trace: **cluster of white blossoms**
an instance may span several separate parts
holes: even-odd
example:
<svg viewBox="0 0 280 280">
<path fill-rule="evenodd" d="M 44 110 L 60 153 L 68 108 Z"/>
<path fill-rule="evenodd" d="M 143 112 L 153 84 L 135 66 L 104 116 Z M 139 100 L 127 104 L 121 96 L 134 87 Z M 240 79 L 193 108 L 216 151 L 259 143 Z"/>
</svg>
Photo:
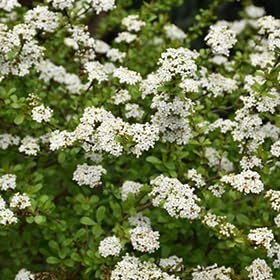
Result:
<svg viewBox="0 0 280 280">
<path fill-rule="evenodd" d="M 4 150 L 5 150 L 10 146 L 17 145 L 15 146 L 19 145 L 20 141 L 20 137 L 16 136 L 6 133 L 4 134 L 0 134 L 0 148 Z"/>
<path fill-rule="evenodd" d="M 183 259 L 175 255 L 174 255 L 167 258 L 161 258 L 159 262 L 159 266 L 165 271 L 174 272 L 179 272 L 183 270 L 184 269 L 183 260 Z"/>
<path fill-rule="evenodd" d="M 164 29 L 166 37 L 171 40 L 184 40 L 186 37 L 186 35 L 183 30 L 182 30 L 175 25 L 173 24 L 169 24 L 165 26 L 164 25 Z"/>
<path fill-rule="evenodd" d="M 2 9 L 8 12 L 11 12 L 14 8 L 19 7 L 21 6 L 19 2 L 16 0 L 0 0 L 0 9 Z"/>
<path fill-rule="evenodd" d="M 208 35 L 205 38 L 206 43 L 210 46 L 213 53 L 216 54 L 228 56 L 229 54 L 229 50 L 234 46 L 237 41 L 235 32 L 228 27 L 227 25 L 221 24 L 211 25 Z"/>
<path fill-rule="evenodd" d="M 19 220 L 18 219 L 15 215 L 12 209 L 15 210 L 19 209 L 20 210 L 27 208 L 31 206 L 31 202 L 29 197 L 24 193 L 20 193 L 18 192 L 10 196 L 9 209 L 7 206 L 7 202 L 3 199 L 1 195 L 0 196 L 0 225 L 6 225 L 15 223 Z M 5 174 L 0 177 L 0 191 L 2 191 L 6 192 L 10 190 L 14 190 L 16 187 L 16 175 L 12 174 Z"/>
<path fill-rule="evenodd" d="M 93 188 L 101 183 L 100 181 L 103 174 L 105 174 L 108 172 L 100 165 L 94 165 L 92 166 L 85 163 L 77 166 L 77 167 L 73 174 L 73 180 L 77 182 L 79 186 L 83 185 L 87 185 L 91 188 Z"/>
<path fill-rule="evenodd" d="M 237 190 L 246 194 L 252 193 L 257 194 L 263 191 L 264 189 L 264 185 L 262 181 L 260 180 L 260 176 L 257 172 L 249 170 L 245 170 L 247 171 L 243 171 L 239 174 L 232 174 L 226 175 L 221 178 L 221 182 L 225 183 L 230 185 Z"/>
<path fill-rule="evenodd" d="M 271 269 L 267 264 L 265 260 L 258 258 L 257 257 L 247 268 L 246 266 L 246 270 L 250 273 L 249 274 L 248 276 L 250 280 L 274 280 Z"/>
<path fill-rule="evenodd" d="M 24 268 L 20 270 L 19 270 L 15 277 L 15 280 L 35 280 L 35 275 L 31 272 Z"/>
<path fill-rule="evenodd" d="M 196 187 L 198 188 L 202 187 L 206 185 L 206 183 L 201 174 L 200 174 L 193 168 L 188 170 L 188 178 L 193 182 L 194 182 Z"/>
<path fill-rule="evenodd" d="M 141 183 L 128 180 L 123 183 L 121 187 L 121 197 L 123 201 L 127 200 L 129 194 L 137 195 L 140 191 L 143 186 Z"/>
<path fill-rule="evenodd" d="M 174 275 L 171 275 L 163 271 L 156 265 L 150 262 L 145 261 L 143 262 L 137 257 L 126 254 L 122 259 L 122 260 L 118 262 L 112 271 L 110 280 L 118 280 L 133 279 L 137 280 L 144 279 L 157 280 L 155 279 L 170 280 L 180 280 L 180 278 Z"/>
<path fill-rule="evenodd" d="M 272 230 L 267 228 L 268 227 L 265 227 L 261 228 L 251 229 L 248 235 L 248 239 L 255 244 L 255 245 L 265 247 L 263 248 L 269 249 L 271 246 L 271 242 L 274 240 L 274 236 Z"/>
<path fill-rule="evenodd" d="M 50 119 L 52 115 L 53 111 L 50 107 L 47 106 L 47 107 L 42 104 L 42 105 L 37 106 L 32 109 L 31 115 L 32 119 L 39 123 L 46 122 L 48 122 Z"/>
<path fill-rule="evenodd" d="M 271 189 L 266 192 L 265 197 L 268 198 L 271 204 L 272 209 L 278 212 L 280 212 L 280 191 L 276 190 L 273 190 Z"/>
<path fill-rule="evenodd" d="M 120 242 L 119 238 L 115 236 L 109 236 L 111 237 L 107 237 L 100 242 L 98 249 L 99 254 L 103 257 L 114 256 L 118 256 L 120 253 L 123 247 Z"/>
<path fill-rule="evenodd" d="M 197 203 L 199 199 L 194 193 L 194 189 L 186 184 L 182 184 L 178 179 L 165 177 L 163 174 L 150 181 L 152 188 L 153 188 L 149 195 L 153 198 L 152 201 L 153 205 L 156 206 L 163 205 L 163 208 L 167 211 L 169 215 L 173 217 L 180 218 L 194 219 L 198 218 L 201 209 Z"/>
<path fill-rule="evenodd" d="M 271 154 L 276 157 L 280 157 L 280 140 L 276 141 L 276 142 L 272 144 L 271 149 Z"/>
<path fill-rule="evenodd" d="M 214 229 L 214 231 L 226 238 L 236 236 L 236 232 L 237 228 L 232 224 L 228 222 L 227 223 L 227 218 L 224 216 L 218 216 L 214 214 L 210 213 L 206 213 L 202 218 L 202 223 L 206 225 L 208 227 Z"/>
<path fill-rule="evenodd" d="M 127 31 L 132 32 L 130 31 L 138 32 L 140 31 L 142 27 L 146 25 L 146 23 L 144 21 L 140 20 L 138 15 L 130 15 L 122 19 L 122 25 L 126 27 Z"/>
<path fill-rule="evenodd" d="M 29 156 L 32 155 L 32 156 L 36 156 L 40 150 L 40 145 L 37 143 L 39 142 L 38 139 L 30 136 L 26 136 L 21 140 L 20 145 L 18 151 L 24 153 Z"/>
<path fill-rule="evenodd" d="M 214 264 L 214 265 L 206 267 L 199 266 L 193 270 L 192 275 L 192 280 L 209 280 L 216 279 L 227 280 L 232 280 L 231 275 L 232 270 L 233 269 L 224 267 L 225 266 L 220 267 L 219 268 L 217 264 Z"/>
<path fill-rule="evenodd" d="M 159 239 L 160 235 L 158 231 L 153 231 L 150 226 L 146 225 L 139 225 L 129 231 L 131 243 L 133 247 L 133 249 L 141 252 L 145 252 L 152 253 L 161 247 L 160 246 Z"/>
</svg>

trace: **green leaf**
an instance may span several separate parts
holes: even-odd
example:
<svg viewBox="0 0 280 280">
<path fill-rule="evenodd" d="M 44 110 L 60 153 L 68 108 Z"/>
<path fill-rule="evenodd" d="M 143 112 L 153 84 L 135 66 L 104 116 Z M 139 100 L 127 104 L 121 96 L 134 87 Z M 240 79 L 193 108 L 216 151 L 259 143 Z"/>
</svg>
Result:
<svg viewBox="0 0 280 280">
<path fill-rule="evenodd" d="M 154 156 L 148 156 L 146 159 L 147 162 L 154 164 L 162 164 L 161 160 Z"/>
<path fill-rule="evenodd" d="M 57 258 L 52 256 L 50 257 L 49 257 L 46 259 L 47 263 L 52 264 L 56 264 L 60 263 L 60 260 Z"/>
<path fill-rule="evenodd" d="M 18 125 L 22 124 L 25 118 L 25 116 L 23 114 L 19 114 L 15 117 L 14 122 L 17 126 Z"/>
<path fill-rule="evenodd" d="M 91 218 L 87 217 L 83 217 L 80 219 L 80 223 L 86 225 L 94 225 L 95 223 Z"/>
<path fill-rule="evenodd" d="M 99 223 L 104 219 L 106 211 L 106 208 L 103 206 L 101 206 L 97 209 L 96 214 L 96 218 L 98 223 Z"/>
<path fill-rule="evenodd" d="M 46 217 L 42 215 L 38 215 L 34 217 L 34 219 L 35 223 L 40 224 L 42 224 L 46 222 Z"/>
</svg>

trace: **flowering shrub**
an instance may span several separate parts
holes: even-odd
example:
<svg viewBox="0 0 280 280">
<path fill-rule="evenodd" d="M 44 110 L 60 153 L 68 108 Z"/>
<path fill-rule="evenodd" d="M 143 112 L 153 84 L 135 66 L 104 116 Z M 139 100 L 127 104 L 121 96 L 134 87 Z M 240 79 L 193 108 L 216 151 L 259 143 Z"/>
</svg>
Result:
<svg viewBox="0 0 280 280">
<path fill-rule="evenodd" d="M 215 10 L 223 1 L 215 0 L 197 15 L 195 25 L 184 31 L 169 21 L 168 12 L 182 1 L 158 0 L 141 4 L 138 10 L 133 10 L 131 0 L 50 0 L 35 4 L 33 8 L 25 8 L 16 0 L 0 0 L 0 130 L 0 249 L 0 279 L 26 280 L 31 279 L 136 279 L 162 279 L 225 280 L 244 279 L 259 280 L 280 279 L 280 214 L 279 163 L 280 149 L 279 80 L 280 20 L 265 14 L 264 9 L 245 2 L 238 21 L 216 21 Z M 205 47 L 194 50 L 191 44 L 198 38 L 205 40 Z M 92 14 L 95 19 L 92 35 L 87 27 L 92 21 Z"/>
</svg>

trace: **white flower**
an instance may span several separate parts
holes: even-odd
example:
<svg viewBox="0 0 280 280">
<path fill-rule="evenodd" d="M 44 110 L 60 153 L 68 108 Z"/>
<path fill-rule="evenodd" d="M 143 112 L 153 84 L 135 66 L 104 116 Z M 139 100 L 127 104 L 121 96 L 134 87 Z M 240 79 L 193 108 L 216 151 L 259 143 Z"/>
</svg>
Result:
<svg viewBox="0 0 280 280">
<path fill-rule="evenodd" d="M 227 25 L 219 24 L 211 26 L 208 34 L 205 38 L 206 43 L 210 46 L 213 53 L 216 54 L 228 56 L 229 54 L 229 50 L 234 46 L 237 41 L 235 32 L 230 29 Z"/>
<path fill-rule="evenodd" d="M 17 136 L 15 136 L 10 134 L 4 133 L 6 134 L 0 134 L 0 148 L 4 150 L 5 150 L 11 145 L 19 145 L 20 141 L 20 138 Z"/>
<path fill-rule="evenodd" d="M 164 30 L 167 38 L 171 40 L 184 40 L 186 38 L 186 34 L 179 28 L 175 25 L 173 24 L 169 24 L 164 26 Z"/>
<path fill-rule="evenodd" d="M 99 254 L 103 257 L 113 256 L 117 256 L 120 254 L 122 247 L 122 246 L 119 239 L 115 236 L 109 236 L 111 237 L 107 237 L 101 241 L 98 248 Z"/>
<path fill-rule="evenodd" d="M 23 268 L 23 269 L 20 270 L 15 277 L 15 280 L 35 280 L 35 275 L 29 271 Z"/>
<path fill-rule="evenodd" d="M 265 195 L 265 198 L 269 198 L 271 205 L 272 209 L 278 212 L 280 211 L 280 191 L 270 189 L 270 190 L 267 191 Z"/>
<path fill-rule="evenodd" d="M 160 236 L 158 231 L 153 231 L 150 227 L 142 226 L 136 226 L 135 228 L 129 231 L 131 237 L 130 237 L 133 248 L 138 251 L 152 253 L 156 251 L 156 250 L 160 248 L 159 237 Z"/>
<path fill-rule="evenodd" d="M 52 115 L 53 110 L 49 107 L 45 107 L 42 103 L 42 105 L 34 107 L 32 110 L 31 117 L 32 115 L 32 119 L 39 123 L 44 122 L 49 122 L 50 119 Z"/>
<path fill-rule="evenodd" d="M 139 32 L 144 25 L 145 27 L 145 22 L 144 22 L 140 20 L 138 15 L 130 15 L 122 19 L 122 25 L 124 25 L 128 31 L 132 31 Z"/>
<path fill-rule="evenodd" d="M 252 5 L 245 7 L 245 11 L 248 16 L 252 18 L 257 18 L 261 17 L 265 15 L 265 11 L 263 7 L 259 7 Z"/>
<path fill-rule="evenodd" d="M 140 107 L 138 104 L 132 103 L 127 103 L 125 106 L 125 116 L 128 120 L 130 118 L 141 119 L 143 117 L 144 113 L 144 112 Z"/>
<path fill-rule="evenodd" d="M 92 62 L 87 62 L 85 65 L 85 69 L 88 74 L 90 82 L 91 81 L 96 80 L 100 83 L 108 80 L 108 74 L 106 70 L 105 69 L 104 65 L 97 61 L 90 61 Z"/>
<path fill-rule="evenodd" d="M 224 267 L 225 266 L 220 267 L 219 268 L 217 264 L 214 264 L 214 265 L 206 267 L 198 266 L 194 270 L 194 271 L 192 274 L 192 280 L 212 280 L 216 279 L 227 280 L 231 280 L 231 279 L 230 275 L 232 270 L 233 269 Z"/>
<path fill-rule="evenodd" d="M 131 99 L 131 97 L 128 91 L 129 90 L 122 89 L 118 91 L 113 95 L 112 100 L 113 98 L 113 102 L 116 106 L 117 105 L 125 103 Z"/>
<path fill-rule="evenodd" d="M 178 257 L 179 256 L 174 255 L 167 258 L 161 258 L 159 264 L 160 267 L 165 270 L 172 272 L 178 272 L 182 271 L 184 267 L 183 264 L 183 259 Z"/>
<path fill-rule="evenodd" d="M 0 9 L 2 9 L 8 12 L 13 11 L 11 10 L 17 7 L 19 7 L 22 5 L 16 0 L 0 0 Z"/>
<path fill-rule="evenodd" d="M 198 188 L 202 187 L 206 185 L 206 183 L 201 174 L 200 174 L 193 168 L 188 170 L 188 178 L 195 183 L 197 188 Z"/>
<path fill-rule="evenodd" d="M 248 276 L 250 280 L 271 280 L 275 279 L 273 277 L 271 268 L 268 266 L 265 260 L 258 258 L 257 258 L 249 265 L 251 266 L 246 267 L 246 269 L 249 273 L 249 275 Z"/>
<path fill-rule="evenodd" d="M 121 66 L 121 67 L 115 69 L 113 74 L 113 78 L 114 77 L 118 78 L 121 84 L 126 83 L 130 85 L 134 85 L 138 83 L 142 80 L 141 75 L 137 72 L 133 71 Z"/>
<path fill-rule="evenodd" d="M 124 202 L 128 197 L 129 193 L 133 194 L 135 195 L 139 193 L 141 188 L 142 188 L 143 184 L 137 182 L 131 181 L 125 181 L 122 186 L 121 189 L 121 197 Z"/>
<path fill-rule="evenodd" d="M 59 10 L 70 9 L 73 7 L 74 1 L 75 0 L 47 0 L 48 3 L 51 3 L 54 8 Z"/>
<path fill-rule="evenodd" d="M 91 188 L 92 188 L 100 184 L 101 176 L 104 174 L 106 174 L 106 170 L 100 165 L 91 166 L 85 163 L 77 166 L 77 167 L 73 174 L 73 180 L 77 182 L 79 186 L 83 185 L 87 185 Z"/>
<path fill-rule="evenodd" d="M 16 175 L 12 174 L 5 174 L 0 177 L 0 189 L 3 191 L 5 191 L 9 189 L 15 189 L 16 187 Z"/>
<path fill-rule="evenodd" d="M 274 236 L 272 230 L 268 229 L 267 227 L 262 227 L 264 228 L 258 228 L 250 230 L 249 234 L 248 235 L 248 239 L 252 242 L 258 246 L 262 246 L 267 249 L 268 249 L 271 247 L 271 243 L 274 239 Z"/>
<path fill-rule="evenodd" d="M 112 271 L 111 278 L 109 279 L 114 280 L 141 280 L 159 279 L 166 280 L 179 280 L 180 278 L 174 275 L 170 275 L 165 272 L 161 271 L 156 265 L 150 262 L 141 262 L 137 257 L 126 255 L 122 258 L 122 260 L 118 262 Z"/>
<path fill-rule="evenodd" d="M 280 227 L 280 214 L 278 214 L 274 219 L 275 224 L 279 229 Z"/>
<path fill-rule="evenodd" d="M 111 10 L 115 8 L 115 0 L 90 0 L 88 1 L 87 1 L 90 5 L 95 10 L 96 14 L 98 14 L 102 12 L 106 12 Z"/>
<path fill-rule="evenodd" d="M 15 208 L 24 209 L 31 206 L 30 198 L 24 193 L 21 194 L 17 192 L 17 193 L 13 195 L 10 202 L 10 206 L 11 208 Z"/>
<path fill-rule="evenodd" d="M 274 143 L 273 144 L 271 147 L 271 154 L 276 157 L 280 157 L 280 140 L 279 140 Z"/>
<path fill-rule="evenodd" d="M 170 216 L 173 216 L 177 218 L 181 218 L 196 219 L 199 215 L 201 209 L 196 203 L 200 199 L 192 192 L 194 191 L 188 184 L 183 184 L 175 178 L 169 178 L 161 175 L 150 181 L 153 188 L 152 192 L 150 194 L 153 198 L 152 202 L 154 206 L 158 206 L 163 202 L 163 208 L 168 212 Z"/>
<path fill-rule="evenodd" d="M 24 17 L 25 22 L 31 24 L 31 27 L 32 26 L 37 29 L 41 29 L 48 32 L 52 32 L 56 30 L 59 26 L 59 14 L 51 11 L 49 11 L 47 6 L 38 6 L 30 10 L 27 11 Z"/>
<path fill-rule="evenodd" d="M 144 217 L 142 213 L 137 213 L 137 214 L 133 216 L 128 219 L 130 225 L 135 227 L 139 226 L 141 227 L 145 227 L 143 226 L 151 228 L 151 222 L 149 218 L 145 216 Z"/>
<path fill-rule="evenodd" d="M 234 188 L 241 192 L 243 192 L 247 194 L 250 193 L 256 193 L 256 194 L 261 192 L 264 190 L 264 186 L 261 180 L 260 181 L 260 176 L 257 172 L 249 170 L 245 170 L 247 171 L 243 171 L 239 174 L 235 175 L 234 174 L 226 175 L 221 178 L 221 182 L 229 184 Z"/>
<path fill-rule="evenodd" d="M 21 141 L 21 145 L 19 147 L 19 151 L 25 153 L 27 155 L 33 155 L 35 156 L 40 151 L 40 147 L 37 139 L 30 136 L 25 136 Z"/>
<path fill-rule="evenodd" d="M 16 223 L 18 219 L 15 217 L 13 212 L 9 209 L 4 209 L 0 210 L 0 224 L 3 224 L 4 225 Z"/>
<path fill-rule="evenodd" d="M 137 39 L 137 36 L 134 34 L 127 32 L 121 32 L 121 34 L 120 32 L 116 38 L 115 37 L 115 42 L 118 43 L 124 42 L 129 44 Z"/>
</svg>

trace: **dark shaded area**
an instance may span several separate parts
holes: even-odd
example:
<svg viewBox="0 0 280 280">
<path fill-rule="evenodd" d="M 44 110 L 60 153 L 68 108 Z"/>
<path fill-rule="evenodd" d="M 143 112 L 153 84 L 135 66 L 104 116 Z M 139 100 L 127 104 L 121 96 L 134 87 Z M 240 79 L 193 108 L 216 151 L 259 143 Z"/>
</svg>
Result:
<svg viewBox="0 0 280 280">
<path fill-rule="evenodd" d="M 184 2 L 184 4 L 171 12 L 171 20 L 177 25 L 183 29 L 187 29 L 193 22 L 194 16 L 198 13 L 199 9 L 207 7 L 211 2 L 211 0 L 189 0 Z M 220 6 L 217 12 L 218 18 L 227 20 L 232 21 L 238 19 L 238 14 L 241 8 L 241 3 L 236 2 L 234 3 L 225 3 Z M 280 17 L 280 0 L 253 0 L 254 5 L 264 7 L 267 14 L 271 15 L 278 18 Z"/>
</svg>

